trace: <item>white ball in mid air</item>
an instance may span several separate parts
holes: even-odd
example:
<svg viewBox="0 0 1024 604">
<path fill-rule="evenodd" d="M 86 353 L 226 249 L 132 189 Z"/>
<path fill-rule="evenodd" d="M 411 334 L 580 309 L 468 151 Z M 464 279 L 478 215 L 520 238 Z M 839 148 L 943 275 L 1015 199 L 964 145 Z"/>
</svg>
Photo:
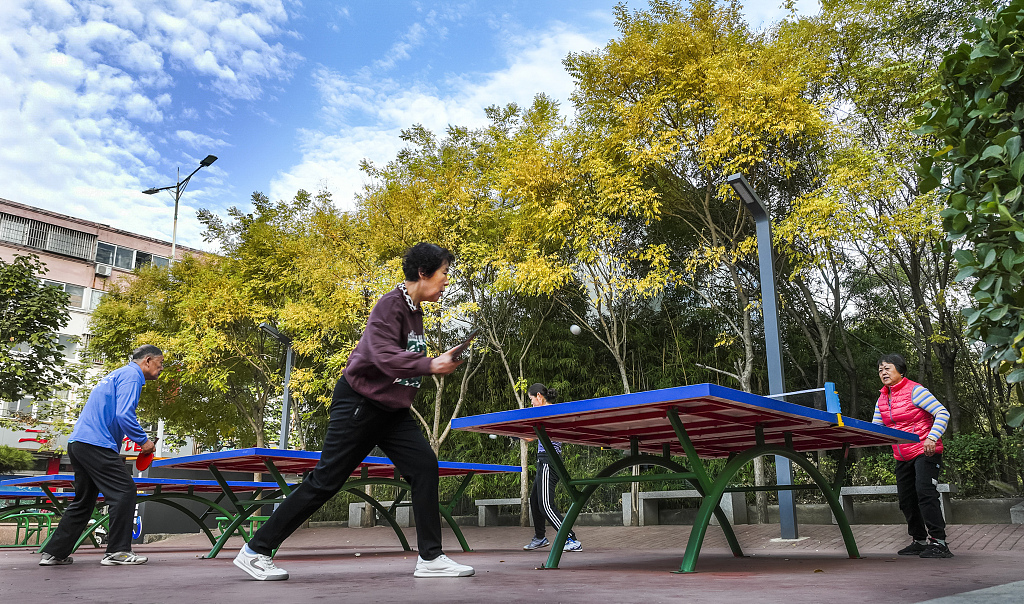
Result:
<svg viewBox="0 0 1024 604">
<path fill-rule="evenodd" d="M 570 332 L 574 335 L 578 335 L 581 333 L 581 329 L 579 325 L 574 324 L 569 327 Z"/>
</svg>

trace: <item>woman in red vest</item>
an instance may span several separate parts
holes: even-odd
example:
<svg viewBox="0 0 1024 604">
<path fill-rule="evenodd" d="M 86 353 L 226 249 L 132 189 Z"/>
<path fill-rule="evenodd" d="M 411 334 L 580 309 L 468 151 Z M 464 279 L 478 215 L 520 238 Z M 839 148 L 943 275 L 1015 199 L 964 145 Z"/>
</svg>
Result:
<svg viewBox="0 0 1024 604">
<path fill-rule="evenodd" d="M 873 423 L 918 434 L 920 442 L 892 445 L 896 463 L 896 476 L 899 505 L 907 520 L 909 534 L 913 539 L 912 543 L 899 551 L 898 555 L 918 555 L 923 558 L 953 558 L 946 542 L 945 523 L 940 506 L 937 488 L 943 447 L 941 439 L 949 419 L 949 413 L 925 387 L 904 377 L 907 367 L 904 358 L 897 354 L 886 354 L 878 362 L 879 376 L 883 386 L 874 410 Z"/>
</svg>

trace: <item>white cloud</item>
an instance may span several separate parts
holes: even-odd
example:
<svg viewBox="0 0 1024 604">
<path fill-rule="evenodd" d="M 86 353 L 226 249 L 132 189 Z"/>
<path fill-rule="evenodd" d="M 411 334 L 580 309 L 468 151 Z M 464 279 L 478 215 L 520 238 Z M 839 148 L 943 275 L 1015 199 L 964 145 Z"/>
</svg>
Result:
<svg viewBox="0 0 1024 604">
<path fill-rule="evenodd" d="M 554 24 L 548 30 L 507 39 L 506 67 L 490 73 L 450 75 L 438 84 L 404 82 L 379 76 L 367 70 L 349 78 L 322 66 L 314 72 L 314 84 L 321 95 L 322 111 L 327 128 L 322 131 L 302 131 L 299 142 L 303 155 L 302 161 L 273 180 L 269 192 L 272 199 L 290 199 L 299 188 L 327 188 L 340 209 L 354 208 L 355 195 L 361 192 L 366 180 L 357 167 L 364 158 L 380 165 L 390 161 L 404 145 L 398 136 L 401 130 L 418 123 L 440 135 L 450 125 L 476 127 L 486 125 L 485 106 L 513 103 L 528 107 L 537 93 L 544 93 L 562 102 L 563 109 L 568 112 L 573 83 L 560 62 L 570 52 L 593 49 L 603 44 L 608 38 L 576 31 L 562 24 Z"/>
<path fill-rule="evenodd" d="M 186 130 L 179 130 L 175 132 L 176 138 L 185 142 L 194 150 L 203 149 L 209 149 L 229 146 L 229 143 L 221 139 L 216 139 L 206 135 L 200 134 Z"/>
<path fill-rule="evenodd" d="M 200 113 L 192 105 L 191 88 L 200 87 L 213 92 L 204 102 L 229 109 L 232 99 L 259 100 L 268 81 L 286 81 L 301 58 L 273 39 L 288 36 L 286 4 L 297 0 L 92 0 L 72 3 L 62 0 L 1 0 L 0 5 L 0 167 L 0 197 L 112 225 L 143 234 L 169 239 L 174 200 L 140 195 L 140 189 L 173 181 L 168 164 L 199 161 L 190 156 L 197 147 L 212 148 L 230 145 L 225 139 L 195 132 Z M 189 189 L 189 201 L 201 206 L 216 193 L 227 196 L 223 172 L 204 170 L 203 186 Z M 198 224 L 179 224 L 179 241 L 199 242 Z"/>
<path fill-rule="evenodd" d="M 383 69 L 391 69 L 400 61 L 410 58 L 409 52 L 422 44 L 427 32 L 426 28 L 421 23 L 414 23 L 402 37 L 400 41 L 396 42 L 386 54 L 385 57 L 375 62 L 373 66 Z"/>
</svg>

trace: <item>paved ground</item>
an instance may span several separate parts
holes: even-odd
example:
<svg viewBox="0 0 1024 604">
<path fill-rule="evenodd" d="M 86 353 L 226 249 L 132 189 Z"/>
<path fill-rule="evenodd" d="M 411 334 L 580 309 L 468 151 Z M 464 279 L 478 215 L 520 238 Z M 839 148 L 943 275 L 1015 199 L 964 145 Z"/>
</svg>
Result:
<svg viewBox="0 0 1024 604">
<path fill-rule="evenodd" d="M 189 534 L 136 548 L 150 557 L 150 563 L 140 567 L 101 567 L 99 550 L 85 548 L 76 554 L 73 566 L 38 568 L 38 556 L 27 549 L 0 550 L 0 603 L 43 602 L 204 602 L 233 603 L 349 601 L 356 602 L 646 602 L 795 604 L 827 602 L 831 604 L 875 602 L 901 604 L 934 600 L 934 604 L 999 604 L 1024 602 L 1024 525 L 961 525 L 948 527 L 955 558 L 934 560 L 895 556 L 894 552 L 909 541 L 902 526 L 855 525 L 854 530 L 863 559 L 848 559 L 836 526 L 802 525 L 801 542 L 775 542 L 779 525 L 737 526 L 737 535 L 748 557 L 733 558 L 718 527 L 711 527 L 695 574 L 677 574 L 690 526 L 579 527 L 584 552 L 564 554 L 560 570 L 536 570 L 548 554 L 520 550 L 532 531 L 515 527 L 464 527 L 474 552 L 461 553 L 452 534 L 445 535 L 449 555 L 478 569 L 476 577 L 459 579 L 413 579 L 415 553 L 402 552 L 390 528 L 353 529 L 340 527 L 302 529 L 278 552 L 277 563 L 291 573 L 290 581 L 254 582 L 230 563 L 241 539 L 216 560 L 201 559 L 206 538 Z M 415 543 L 414 529 L 408 531 L 410 542 Z"/>
</svg>

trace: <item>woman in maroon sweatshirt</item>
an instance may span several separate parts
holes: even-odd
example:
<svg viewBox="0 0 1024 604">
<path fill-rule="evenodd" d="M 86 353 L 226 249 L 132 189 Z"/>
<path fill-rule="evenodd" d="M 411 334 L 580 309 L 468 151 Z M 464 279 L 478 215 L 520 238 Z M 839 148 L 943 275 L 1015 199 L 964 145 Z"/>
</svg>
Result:
<svg viewBox="0 0 1024 604">
<path fill-rule="evenodd" d="M 410 411 L 423 376 L 433 374 L 451 374 L 460 364 L 449 351 L 433 359 L 426 356 L 421 302 L 437 302 L 448 282 L 447 274 L 454 257 L 449 251 L 434 244 L 420 243 L 406 251 L 403 260 L 404 282 L 382 297 L 372 309 L 365 332 L 351 355 L 333 393 L 330 418 L 320 462 L 243 547 L 233 562 L 257 580 L 287 580 L 288 573 L 274 564 L 272 556 L 276 548 L 342 487 L 361 461 L 378 445 L 410 484 L 419 551 L 414 577 L 457 577 L 474 575 L 474 568 L 454 562 L 442 552 L 437 459 Z"/>
</svg>

